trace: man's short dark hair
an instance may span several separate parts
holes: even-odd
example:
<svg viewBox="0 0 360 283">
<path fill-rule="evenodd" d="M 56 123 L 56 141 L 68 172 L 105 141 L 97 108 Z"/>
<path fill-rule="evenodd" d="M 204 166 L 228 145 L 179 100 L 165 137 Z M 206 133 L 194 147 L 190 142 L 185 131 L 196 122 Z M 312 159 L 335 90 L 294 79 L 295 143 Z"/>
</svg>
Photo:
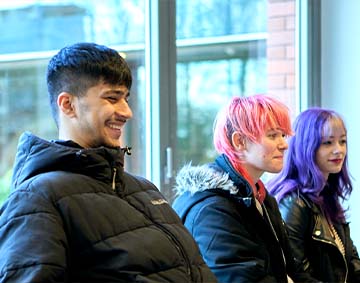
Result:
<svg viewBox="0 0 360 283">
<path fill-rule="evenodd" d="M 89 88 L 94 86 L 102 82 L 111 85 L 124 85 L 130 90 L 132 83 L 132 77 L 130 69 L 126 62 L 117 51 L 102 45 L 91 43 L 79 43 L 62 48 L 49 62 L 47 72 L 47 81 L 48 91 L 53 118 L 58 126 L 58 112 L 57 101 L 58 95 L 62 92 L 67 92 L 77 96 L 81 96 L 85 94 Z"/>
</svg>

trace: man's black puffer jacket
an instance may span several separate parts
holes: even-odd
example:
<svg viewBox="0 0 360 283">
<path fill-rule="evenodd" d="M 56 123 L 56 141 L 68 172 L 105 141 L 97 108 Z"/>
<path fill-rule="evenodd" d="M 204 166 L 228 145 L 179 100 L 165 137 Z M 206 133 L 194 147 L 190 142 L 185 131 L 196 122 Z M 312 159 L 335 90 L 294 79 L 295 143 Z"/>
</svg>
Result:
<svg viewBox="0 0 360 283">
<path fill-rule="evenodd" d="M 26 132 L 20 139 L 14 170 L 12 193 L 0 211 L 0 282 L 215 282 L 215 278 L 202 259 L 196 244 L 178 217 L 154 185 L 142 178 L 136 177 L 123 171 L 123 151 L 119 149 L 100 148 L 92 149 L 83 149 L 71 142 L 48 142 Z"/>
</svg>

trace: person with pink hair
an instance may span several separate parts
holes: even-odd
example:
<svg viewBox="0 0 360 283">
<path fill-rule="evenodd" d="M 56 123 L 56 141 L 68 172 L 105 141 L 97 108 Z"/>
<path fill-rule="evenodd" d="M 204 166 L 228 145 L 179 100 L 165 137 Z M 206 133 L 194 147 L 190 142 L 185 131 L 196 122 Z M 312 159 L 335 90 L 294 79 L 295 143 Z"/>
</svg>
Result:
<svg viewBox="0 0 360 283">
<path fill-rule="evenodd" d="M 213 140 L 215 148 L 219 154 L 213 163 L 198 166 L 186 165 L 177 174 L 175 189 L 177 194 L 173 207 L 198 244 L 203 258 L 220 282 L 316 282 L 307 274 L 299 272 L 298 265 L 293 258 L 285 225 L 283 221 L 275 198 L 268 194 L 260 178 L 264 172 L 277 173 L 283 168 L 284 151 L 288 148 L 286 137 L 292 134 L 289 110 L 283 103 L 269 96 L 260 94 L 246 97 L 233 97 L 229 103 L 219 111 L 215 120 Z"/>
</svg>

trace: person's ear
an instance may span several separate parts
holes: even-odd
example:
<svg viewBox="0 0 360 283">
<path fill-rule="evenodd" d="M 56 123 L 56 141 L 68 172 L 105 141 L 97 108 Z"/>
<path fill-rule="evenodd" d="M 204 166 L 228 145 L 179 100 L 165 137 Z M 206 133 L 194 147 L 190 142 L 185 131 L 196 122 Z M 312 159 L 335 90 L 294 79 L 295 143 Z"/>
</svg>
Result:
<svg viewBox="0 0 360 283">
<path fill-rule="evenodd" d="M 234 132 L 232 135 L 232 143 L 235 149 L 241 151 L 246 150 L 246 141 L 244 137 L 237 132 Z"/>
<path fill-rule="evenodd" d="M 60 111 L 65 115 L 69 117 L 74 117 L 76 113 L 75 110 L 74 103 L 75 97 L 71 94 L 67 92 L 63 92 L 61 93 L 60 93 L 57 100 L 57 104 L 59 108 Z"/>
</svg>

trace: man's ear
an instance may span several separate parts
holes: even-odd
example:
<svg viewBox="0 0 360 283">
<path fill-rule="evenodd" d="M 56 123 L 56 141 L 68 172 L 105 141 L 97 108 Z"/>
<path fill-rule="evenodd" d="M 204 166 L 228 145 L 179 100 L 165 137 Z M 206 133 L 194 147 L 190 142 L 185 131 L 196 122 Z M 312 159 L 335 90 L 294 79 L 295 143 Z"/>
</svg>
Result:
<svg viewBox="0 0 360 283">
<path fill-rule="evenodd" d="M 71 94 L 67 92 L 64 92 L 60 93 L 57 99 L 57 104 L 59 108 L 60 111 L 65 115 L 69 117 L 74 117 L 76 114 L 74 104 L 75 97 Z"/>
<path fill-rule="evenodd" d="M 235 149 L 236 149 L 241 151 L 246 150 L 246 140 L 240 133 L 236 132 L 235 131 L 232 135 L 232 143 Z"/>
</svg>

